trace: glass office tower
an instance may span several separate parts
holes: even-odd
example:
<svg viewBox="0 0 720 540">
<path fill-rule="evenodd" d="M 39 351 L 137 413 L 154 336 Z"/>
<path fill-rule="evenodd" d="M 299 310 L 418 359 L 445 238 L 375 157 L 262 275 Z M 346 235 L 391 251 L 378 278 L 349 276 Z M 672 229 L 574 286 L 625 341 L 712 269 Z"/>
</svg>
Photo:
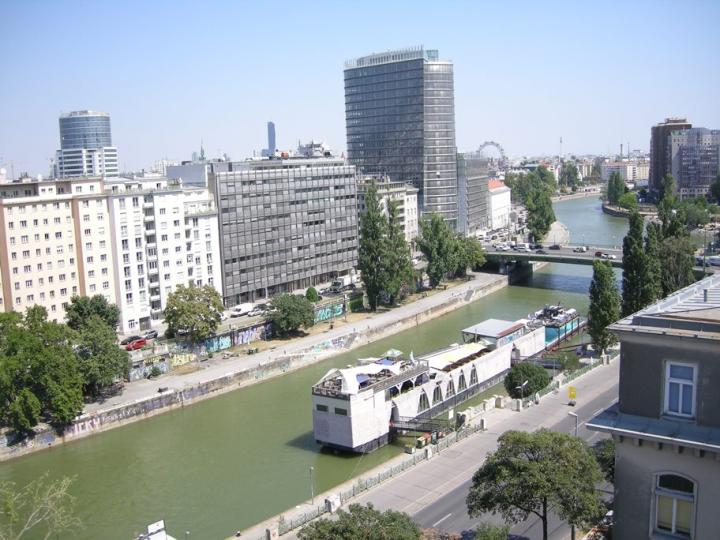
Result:
<svg viewBox="0 0 720 540">
<path fill-rule="evenodd" d="M 61 149 L 95 149 L 112 146 L 111 136 L 110 117 L 107 113 L 88 111 L 75 111 L 64 115 L 59 118 Z"/>
<path fill-rule="evenodd" d="M 439 61 L 438 50 L 428 50 L 421 47 L 370 55 L 347 62 L 344 70 L 348 159 L 365 174 L 389 175 L 391 180 L 411 184 L 419 189 L 419 204 L 424 214 L 436 212 L 442 215 L 454 229 L 457 224 L 458 205 L 457 198 L 457 171 L 455 134 L 453 64 L 448 61 Z"/>
<path fill-rule="evenodd" d="M 83 110 L 62 115 L 59 119 L 60 136 L 61 148 L 57 150 L 54 166 L 54 177 L 61 178 L 86 177 L 91 176 L 118 177 L 119 173 L 117 150 L 112 144 L 110 121 L 110 116 L 106 113 Z"/>
</svg>

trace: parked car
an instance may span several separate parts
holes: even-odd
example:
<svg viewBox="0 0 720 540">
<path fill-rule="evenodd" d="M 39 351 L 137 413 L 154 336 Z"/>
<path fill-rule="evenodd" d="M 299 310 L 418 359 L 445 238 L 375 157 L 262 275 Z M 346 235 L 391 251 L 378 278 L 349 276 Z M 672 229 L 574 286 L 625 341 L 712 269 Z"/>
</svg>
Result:
<svg viewBox="0 0 720 540">
<path fill-rule="evenodd" d="M 133 341 L 132 341 L 125 346 L 126 350 L 131 351 L 142 349 L 147 343 L 147 340 L 144 338 L 140 338 Z"/>
<path fill-rule="evenodd" d="M 156 330 L 150 330 L 145 333 L 143 337 L 147 340 L 152 339 L 156 339 L 158 336 L 158 331 Z"/>
<path fill-rule="evenodd" d="M 242 303 L 232 308 L 230 312 L 230 316 L 234 318 L 244 316 L 251 312 L 254 308 L 254 305 L 251 303 Z"/>
<path fill-rule="evenodd" d="M 267 312 L 263 309 L 258 308 L 260 307 L 255 307 L 254 309 L 250 311 L 247 315 L 248 317 L 252 317 L 261 316 L 265 314 Z"/>
<path fill-rule="evenodd" d="M 120 341 L 120 345 L 125 346 L 134 341 L 142 338 L 143 337 L 137 335 L 133 335 L 128 337 L 127 337 Z"/>
<path fill-rule="evenodd" d="M 562 247 L 558 244 L 554 244 L 550 246 L 549 249 L 554 250 L 560 250 L 561 248 Z"/>
</svg>

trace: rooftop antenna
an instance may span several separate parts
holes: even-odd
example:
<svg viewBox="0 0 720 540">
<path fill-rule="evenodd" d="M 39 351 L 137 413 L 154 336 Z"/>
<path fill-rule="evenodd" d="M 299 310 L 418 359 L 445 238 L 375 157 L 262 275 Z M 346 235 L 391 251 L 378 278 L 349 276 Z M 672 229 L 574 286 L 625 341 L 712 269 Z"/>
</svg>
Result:
<svg viewBox="0 0 720 540">
<path fill-rule="evenodd" d="M 562 142 L 563 144 L 562 136 L 560 136 L 559 142 L 560 146 L 559 151 L 559 158 L 562 159 Z"/>
<path fill-rule="evenodd" d="M 199 160 L 201 161 L 205 161 L 205 153 L 203 144 L 203 140 L 201 137 L 200 151 L 200 155 Z"/>
</svg>

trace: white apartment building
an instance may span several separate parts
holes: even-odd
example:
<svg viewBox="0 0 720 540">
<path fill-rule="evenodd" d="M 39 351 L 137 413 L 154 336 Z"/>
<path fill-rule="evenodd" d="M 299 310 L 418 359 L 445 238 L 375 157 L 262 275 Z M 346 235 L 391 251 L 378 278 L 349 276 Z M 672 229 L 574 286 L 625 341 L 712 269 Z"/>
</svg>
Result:
<svg viewBox="0 0 720 540">
<path fill-rule="evenodd" d="M 117 147 L 104 147 L 91 149 L 82 148 L 68 149 L 60 149 L 56 151 L 56 160 L 54 166 L 54 174 L 56 178 L 96 177 L 101 176 L 109 178 L 118 176 L 119 172 Z"/>
<path fill-rule="evenodd" d="M 117 304 L 120 310 L 120 330 L 124 333 L 147 329 L 159 323 L 169 295 L 180 284 L 213 285 L 222 295 L 222 271 L 220 263 L 217 212 L 212 198 L 206 188 L 184 188 L 180 182 L 171 182 L 162 176 L 144 175 L 139 177 L 114 179 L 106 183 L 113 234 L 113 250 L 117 266 L 116 276 Z"/>
<path fill-rule="evenodd" d="M 494 179 L 490 179 L 488 183 L 488 211 L 490 218 L 490 228 L 493 230 L 504 228 L 510 226 L 511 198 L 511 189 L 506 186 L 502 181 Z"/>
<path fill-rule="evenodd" d="M 46 307 L 50 321 L 64 322 L 65 308 L 73 295 L 103 294 L 109 302 L 115 302 L 114 267 L 110 249 L 111 240 L 107 198 L 103 192 L 101 178 L 46 181 L 24 178 L 19 181 L 0 183 L 0 310 L 24 312 L 29 307 L 38 304 Z"/>
<path fill-rule="evenodd" d="M 632 161 L 625 160 L 621 161 L 606 161 L 601 164 L 601 176 L 603 181 L 608 181 L 612 173 L 618 172 L 625 182 L 639 183 L 647 182 L 649 175 L 649 162 L 645 161 Z"/>
<path fill-rule="evenodd" d="M 393 201 L 398 203 L 398 208 L 406 240 L 410 244 L 418 235 L 419 230 L 418 217 L 418 189 L 411 185 L 400 182 L 394 182 L 387 176 L 378 177 L 370 175 L 359 178 L 357 187 L 358 209 L 360 216 L 366 211 L 365 194 L 370 185 L 374 180 L 377 190 L 378 197 L 383 212 L 387 215 L 389 202 Z"/>
</svg>

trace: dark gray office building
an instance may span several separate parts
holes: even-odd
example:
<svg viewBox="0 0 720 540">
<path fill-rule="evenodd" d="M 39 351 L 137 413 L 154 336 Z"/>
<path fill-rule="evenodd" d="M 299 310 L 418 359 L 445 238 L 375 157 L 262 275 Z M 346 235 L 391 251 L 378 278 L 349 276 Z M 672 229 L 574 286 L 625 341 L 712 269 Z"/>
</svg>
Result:
<svg viewBox="0 0 720 540">
<path fill-rule="evenodd" d="M 489 168 L 488 160 L 478 153 L 457 153 L 458 193 L 458 232 L 470 236 L 477 236 L 478 232 L 487 230 L 490 226 L 490 219 L 488 207 Z"/>
<path fill-rule="evenodd" d="M 388 175 L 393 182 L 410 183 L 419 189 L 419 205 L 423 213 L 438 212 L 455 228 L 458 216 L 453 67 L 452 62 L 439 60 L 438 51 L 419 47 L 370 55 L 346 62 L 344 74 L 348 160 L 366 174 Z"/>
<path fill-rule="evenodd" d="M 238 162 L 212 163 L 210 175 L 220 213 L 220 242 L 223 265 L 223 296 L 226 307 L 267 298 L 273 295 L 319 284 L 350 273 L 357 264 L 358 248 L 356 168 L 335 157 L 294 157 L 285 159 L 267 159 Z"/>
<path fill-rule="evenodd" d="M 666 118 L 664 122 L 659 123 L 651 128 L 650 155 L 649 182 L 649 188 L 652 193 L 656 195 L 660 194 L 662 190 L 664 176 L 671 172 L 671 150 L 669 142 L 670 135 L 675 131 L 688 129 L 693 126 L 684 118 Z"/>
</svg>

